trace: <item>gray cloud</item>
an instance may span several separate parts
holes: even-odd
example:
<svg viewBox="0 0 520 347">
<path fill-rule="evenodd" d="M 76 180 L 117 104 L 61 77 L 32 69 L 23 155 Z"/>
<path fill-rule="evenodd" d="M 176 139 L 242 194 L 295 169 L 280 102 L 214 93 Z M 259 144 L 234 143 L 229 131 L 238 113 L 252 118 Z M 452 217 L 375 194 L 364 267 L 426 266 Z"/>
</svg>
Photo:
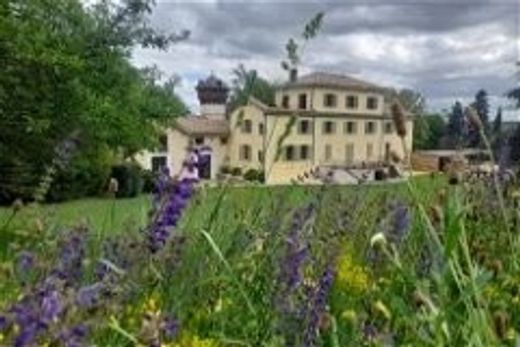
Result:
<svg viewBox="0 0 520 347">
<path fill-rule="evenodd" d="M 279 64 L 284 55 L 284 46 L 288 38 L 299 34 L 305 21 L 319 11 L 326 11 L 325 24 L 319 37 L 311 43 L 306 51 L 302 68 L 303 72 L 315 70 L 337 71 L 354 75 L 387 85 L 420 89 L 428 97 L 432 108 L 446 107 L 443 103 L 452 98 L 469 99 L 479 88 L 486 88 L 493 96 L 500 96 L 516 84 L 514 63 L 518 58 L 520 41 L 518 37 L 518 21 L 520 6 L 516 0 L 461 0 L 457 1 L 439 0 L 365 0 L 333 2 L 313 1 L 282 1 L 244 2 L 235 1 L 189 2 L 160 0 L 151 18 L 152 24 L 164 30 L 190 29 L 192 33 L 190 40 L 175 46 L 167 53 L 159 53 L 137 48 L 133 60 L 139 65 L 155 64 L 167 72 L 187 76 L 181 92 L 191 106 L 197 104 L 192 90 L 195 79 L 213 71 L 229 81 L 232 68 L 241 63 L 272 79 L 286 78 Z"/>
</svg>

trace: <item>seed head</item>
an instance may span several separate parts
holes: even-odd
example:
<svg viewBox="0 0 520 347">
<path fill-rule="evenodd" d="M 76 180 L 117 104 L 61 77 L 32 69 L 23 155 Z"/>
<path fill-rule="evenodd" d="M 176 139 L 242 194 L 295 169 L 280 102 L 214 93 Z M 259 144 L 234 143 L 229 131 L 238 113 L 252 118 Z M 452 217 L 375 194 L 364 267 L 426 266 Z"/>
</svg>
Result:
<svg viewBox="0 0 520 347">
<path fill-rule="evenodd" d="M 391 108 L 391 112 L 393 120 L 396 130 L 397 134 L 403 139 L 406 135 L 407 131 L 406 130 L 406 123 L 404 111 L 403 107 L 398 103 L 393 103 Z"/>
<path fill-rule="evenodd" d="M 477 130 L 482 130 L 483 126 L 482 122 L 478 114 L 473 107 L 469 106 L 465 108 L 465 116 L 467 120 L 472 127 Z"/>
</svg>

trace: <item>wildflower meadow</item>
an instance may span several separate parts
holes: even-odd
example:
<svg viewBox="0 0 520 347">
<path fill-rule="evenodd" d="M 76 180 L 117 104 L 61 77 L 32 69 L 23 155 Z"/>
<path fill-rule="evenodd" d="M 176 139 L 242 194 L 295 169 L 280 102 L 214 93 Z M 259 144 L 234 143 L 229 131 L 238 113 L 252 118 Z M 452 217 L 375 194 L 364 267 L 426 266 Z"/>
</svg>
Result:
<svg viewBox="0 0 520 347">
<path fill-rule="evenodd" d="M 425 346 L 515 346 L 520 310 L 520 288 L 518 264 L 517 195 L 514 181 L 500 180 L 498 192 L 504 200 L 497 199 L 495 182 L 482 179 L 451 184 L 443 175 L 417 177 L 405 182 L 383 185 L 338 186 L 327 184 L 321 186 L 235 187 L 230 186 L 204 187 L 196 183 L 196 158 L 194 154 L 186 163 L 185 172 L 176 183 L 161 175 L 152 196 L 140 199 L 139 208 L 122 212 L 130 215 L 146 208 L 148 213 L 142 225 L 121 223 L 99 232 L 100 224 L 79 221 L 74 225 L 47 218 L 48 210 L 37 203 L 25 206 L 18 205 L 2 211 L 2 255 L 0 323 L 2 345 L 28 346 Z"/>
</svg>

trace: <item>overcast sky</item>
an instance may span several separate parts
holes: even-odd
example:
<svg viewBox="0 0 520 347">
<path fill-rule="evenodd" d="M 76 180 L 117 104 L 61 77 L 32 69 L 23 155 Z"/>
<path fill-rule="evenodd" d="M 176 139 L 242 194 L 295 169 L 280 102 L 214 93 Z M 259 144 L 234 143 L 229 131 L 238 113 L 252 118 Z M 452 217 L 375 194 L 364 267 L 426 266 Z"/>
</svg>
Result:
<svg viewBox="0 0 520 347">
<path fill-rule="evenodd" d="M 157 0 L 157 5 L 151 18 L 152 24 L 162 30 L 191 30 L 191 39 L 172 47 L 166 52 L 138 48 L 134 53 L 133 60 L 137 66 L 156 65 L 167 75 L 178 74 L 183 80 L 177 91 L 194 112 L 199 111 L 194 87 L 197 81 L 212 72 L 229 83 L 232 77 L 232 69 L 241 63 L 250 69 L 257 69 L 260 75 L 275 81 L 285 81 L 286 74 L 279 65 L 285 54 L 284 48 L 288 38 L 299 36 L 306 21 L 319 11 L 325 11 L 324 25 L 321 34 L 306 47 L 301 73 L 319 70 L 347 74 L 386 86 L 415 88 L 427 97 L 429 109 L 440 110 L 450 106 L 457 98 L 468 103 L 480 88 L 485 88 L 492 97 L 493 108 L 506 102 L 502 97 L 507 90 L 517 85 L 518 78 L 515 65 L 520 55 L 520 0 L 348 0 L 331 2 L 319 1 L 187 1 Z"/>
</svg>

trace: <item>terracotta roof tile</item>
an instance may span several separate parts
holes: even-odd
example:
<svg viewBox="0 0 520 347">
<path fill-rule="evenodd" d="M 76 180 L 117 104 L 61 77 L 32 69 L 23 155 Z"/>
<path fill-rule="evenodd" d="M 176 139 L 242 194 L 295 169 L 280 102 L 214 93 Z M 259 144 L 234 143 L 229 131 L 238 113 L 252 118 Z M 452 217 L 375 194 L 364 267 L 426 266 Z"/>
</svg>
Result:
<svg viewBox="0 0 520 347">
<path fill-rule="evenodd" d="M 330 87 L 350 89 L 375 90 L 383 90 L 384 88 L 375 84 L 352 77 L 344 75 L 321 72 L 316 72 L 302 76 L 293 82 L 289 82 L 283 85 L 282 88 L 312 87 Z"/>
<path fill-rule="evenodd" d="M 207 117 L 201 116 L 188 116 L 176 119 L 175 123 L 175 127 L 180 131 L 188 135 L 213 135 L 224 136 L 229 134 L 230 130 L 230 126 L 228 120 L 222 119 L 215 119 Z"/>
</svg>

